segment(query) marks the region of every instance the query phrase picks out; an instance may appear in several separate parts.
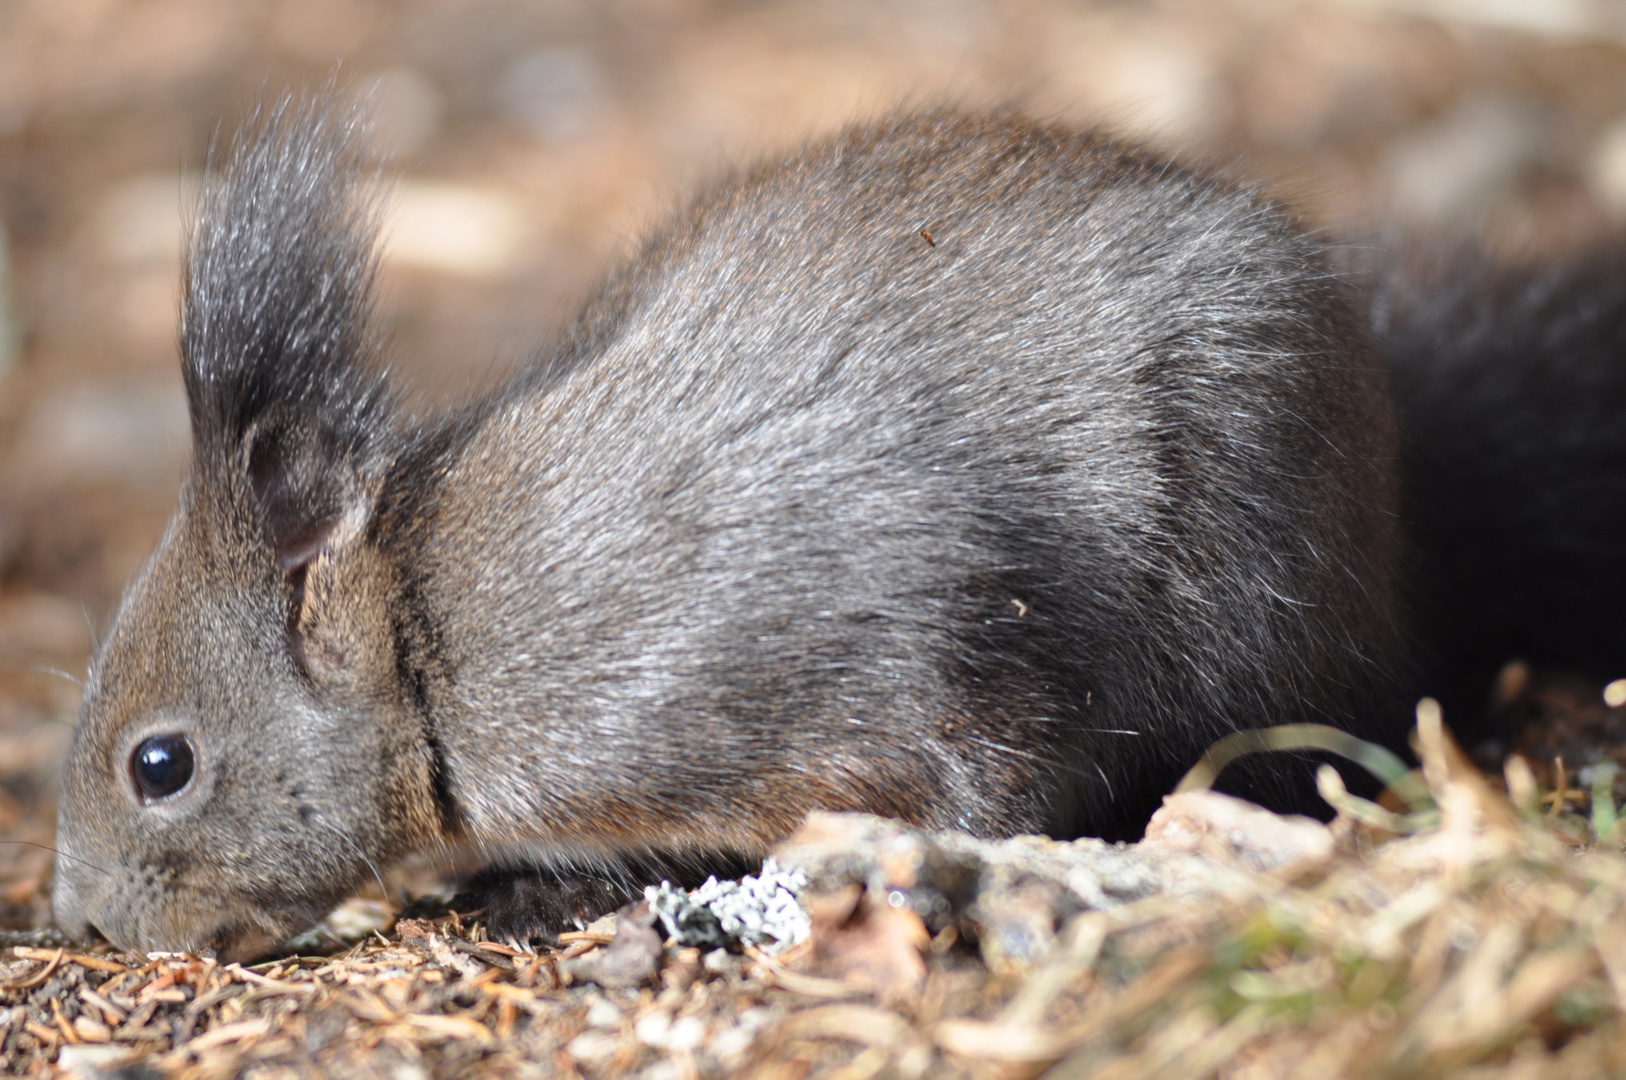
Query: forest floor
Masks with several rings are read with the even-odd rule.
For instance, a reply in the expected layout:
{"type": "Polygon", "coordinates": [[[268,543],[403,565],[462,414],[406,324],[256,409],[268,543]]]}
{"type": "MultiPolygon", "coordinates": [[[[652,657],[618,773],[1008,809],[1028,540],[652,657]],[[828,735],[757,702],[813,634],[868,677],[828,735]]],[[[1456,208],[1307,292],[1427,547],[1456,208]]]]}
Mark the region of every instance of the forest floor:
{"type": "MultiPolygon", "coordinates": [[[[1427,780],[1437,811],[1384,827],[1345,814],[1285,864],[1228,836],[1229,804],[1196,798],[1128,859],[1189,873],[1168,895],[1141,897],[1136,877],[1104,907],[1059,884],[1106,856],[1087,843],[958,853],[962,871],[1033,861],[1024,876],[989,872],[989,892],[922,915],[877,900],[923,890],[873,868],[814,875],[812,941],[789,953],[697,952],[630,933],[622,952],[645,965],[628,986],[592,981],[618,930],[592,927],[555,954],[516,955],[467,918],[421,905],[402,921],[400,892],[353,901],[302,954],[246,969],[194,957],[131,957],[68,946],[47,929],[56,786],[94,639],[172,511],[189,441],[175,348],[184,195],[217,132],[229,132],[267,88],[338,78],[372,90],[396,191],[381,306],[393,366],[431,402],[470,391],[523,361],[649,223],[732,162],[775,151],[899,101],[1022,102],[1035,113],[1109,127],[1264,186],[1329,237],[1368,237],[1391,229],[1480,235],[1509,257],[1537,257],[1596,239],[1626,220],[1626,30],[1607,5],[1427,0],[986,0],[535,0],[55,0],[0,4],[0,839],[0,1072],[207,1076],[243,1074],[781,1076],[1594,1076],[1625,1072],[1626,943],[1615,929],[1626,882],[1603,760],[1626,760],[1626,712],[1585,679],[1513,668],[1489,694],[1518,737],[1473,767],[1437,739],[1427,780]]],[[[894,842],[918,853],[956,840],[872,835],[851,821],[853,849],[894,842]]]]}
{"type": "Polygon", "coordinates": [[[6,933],[11,955],[0,959],[0,1020],[6,1070],[27,1075],[222,1077],[367,1076],[810,1077],[1468,1077],[1593,1078],[1626,1072],[1626,829],[1614,793],[1615,770],[1593,768],[1587,789],[1546,787],[1521,756],[1510,757],[1503,783],[1489,779],[1461,753],[1425,705],[1414,742],[1422,763],[1403,802],[1365,803],[1323,778],[1341,813],[1329,824],[1281,816],[1199,787],[1170,796],[1140,843],[972,840],[858,815],[815,815],[775,855],[805,876],[800,899],[811,920],[805,939],[688,948],[642,903],[534,952],[486,939],[478,912],[459,914],[431,901],[403,914],[404,897],[352,901],[284,956],[249,966],[182,954],[129,955],[65,943],[50,929],[6,933]]]}

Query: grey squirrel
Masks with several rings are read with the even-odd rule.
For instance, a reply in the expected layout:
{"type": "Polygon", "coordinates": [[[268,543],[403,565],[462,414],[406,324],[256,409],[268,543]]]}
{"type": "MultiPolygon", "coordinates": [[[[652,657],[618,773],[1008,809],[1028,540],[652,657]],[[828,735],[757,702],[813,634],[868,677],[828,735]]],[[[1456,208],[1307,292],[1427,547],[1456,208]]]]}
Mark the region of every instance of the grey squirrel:
{"type": "MultiPolygon", "coordinates": [[[[70,935],[96,930],[121,947],[255,955],[315,921],[380,867],[415,853],[476,849],[490,864],[471,884],[493,934],[525,939],[617,906],[641,884],[754,859],[812,809],[863,810],[983,835],[1131,833],[1204,748],[1233,729],[1312,720],[1396,742],[1417,680],[1412,553],[1402,524],[1403,500],[1420,486],[1401,466],[1395,407],[1359,292],[1339,279],[1320,244],[1256,194],[1101,136],[1004,114],[904,113],[843,131],[710,189],[611,276],[566,334],[507,385],[442,417],[415,414],[397,403],[370,315],[377,201],[351,115],[296,97],[271,107],[207,187],[188,253],[181,346],[195,450],[176,516],[97,654],[63,781],[54,913],[70,935]]],[[[1236,783],[1267,802],[1290,799],[1281,770],[1255,768],[1236,783]]]]}

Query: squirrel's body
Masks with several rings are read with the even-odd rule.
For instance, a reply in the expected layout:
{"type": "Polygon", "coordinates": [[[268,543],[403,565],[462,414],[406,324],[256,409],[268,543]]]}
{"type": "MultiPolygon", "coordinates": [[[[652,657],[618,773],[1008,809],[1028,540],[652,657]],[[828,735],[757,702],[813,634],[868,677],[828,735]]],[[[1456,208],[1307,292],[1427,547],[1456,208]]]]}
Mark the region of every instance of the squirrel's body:
{"type": "Polygon", "coordinates": [[[252,952],[313,921],[382,863],[455,844],[489,852],[493,928],[521,935],[616,896],[571,883],[577,868],[607,880],[760,852],[811,809],[861,809],[978,833],[1127,831],[1211,742],[1234,728],[1318,720],[1388,739],[1402,726],[1408,662],[1397,440],[1386,383],[1354,306],[1312,241],[1252,195],[1102,139],[1012,118],[925,114],[857,128],[717,188],[651,241],[600,293],[559,347],[495,395],[434,423],[401,414],[375,371],[366,320],[374,238],[355,147],[322,109],[285,105],[241,148],[209,194],[191,252],[183,345],[196,451],[175,524],[130,593],[96,662],[64,784],[56,910],[65,929],[95,927],[122,947],[252,952]]]}
{"type": "Polygon", "coordinates": [[[704,199],[609,288],[548,382],[522,381],[437,453],[436,484],[402,473],[409,540],[399,556],[421,575],[416,607],[436,632],[427,695],[459,813],[483,840],[756,846],[794,826],[810,806],[865,809],[985,834],[1101,828],[1148,780],[1176,775],[1215,736],[1266,717],[1359,722],[1396,649],[1391,577],[1397,537],[1385,470],[1393,438],[1377,371],[1314,250],[1245,196],[1086,137],[1007,122],[931,117],[851,133],[704,199]]]}

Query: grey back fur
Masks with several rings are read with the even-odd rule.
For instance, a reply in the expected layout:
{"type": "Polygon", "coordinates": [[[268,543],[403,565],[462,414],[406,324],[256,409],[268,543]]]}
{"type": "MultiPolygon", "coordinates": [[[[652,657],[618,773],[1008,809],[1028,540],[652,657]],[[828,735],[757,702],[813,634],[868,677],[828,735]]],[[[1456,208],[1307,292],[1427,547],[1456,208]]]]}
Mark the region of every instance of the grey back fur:
{"type": "Polygon", "coordinates": [[[716,186],[645,245],[551,352],[500,392],[433,422],[403,415],[374,374],[366,297],[373,257],[363,168],[342,114],[284,103],[235,154],[194,237],[184,340],[197,455],[175,524],[126,600],[97,663],[65,781],[57,910],[65,928],[94,926],[123,946],[253,951],[310,922],[378,866],[415,851],[474,845],[501,862],[606,861],[647,852],[757,854],[814,808],[867,810],[983,834],[1128,831],[1211,740],[1235,728],[1309,719],[1374,732],[1391,722],[1402,653],[1393,412],[1362,328],[1314,242],[1252,194],[1102,138],[1008,115],[904,114],[854,128],[716,186]],[[179,794],[152,803],[130,793],[130,747],[159,729],[192,739],[198,774],[179,794]]]}

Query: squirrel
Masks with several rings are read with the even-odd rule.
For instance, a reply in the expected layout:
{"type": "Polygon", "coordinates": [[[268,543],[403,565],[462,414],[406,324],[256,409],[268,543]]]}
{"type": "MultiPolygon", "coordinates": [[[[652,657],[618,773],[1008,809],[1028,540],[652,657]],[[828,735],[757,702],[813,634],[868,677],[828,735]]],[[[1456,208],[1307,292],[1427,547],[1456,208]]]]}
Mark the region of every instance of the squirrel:
{"type": "Polygon", "coordinates": [[[1626,246],[1606,240],[1571,255],[1506,261],[1462,241],[1403,244],[1378,267],[1368,269],[1368,320],[1391,384],[1400,419],[1402,510],[1412,550],[1408,600],[1420,688],[1438,699],[1499,758],[1511,734],[1484,724],[1475,730],[1498,667],[1515,658],[1608,681],[1626,673],[1626,246]]]}
{"type": "MultiPolygon", "coordinates": [[[[436,415],[407,409],[390,381],[372,310],[379,201],[356,115],[297,95],[268,106],[207,185],[186,258],[181,353],[195,447],[175,518],[128,592],[95,659],[63,780],[53,911],[68,935],[98,932],[121,948],[256,956],[312,924],[382,867],[414,854],[478,851],[488,864],[470,883],[492,934],[523,942],[616,908],[645,884],[750,862],[815,809],[865,811],[977,834],[1130,835],[1208,744],[1237,729],[1311,720],[1396,744],[1417,682],[1420,571],[1406,513],[1420,513],[1423,542],[1451,534],[1412,496],[1425,489],[1402,464],[1414,403],[1452,394],[1427,368],[1432,312],[1400,290],[1352,288],[1318,240],[1258,193],[1103,136],[1008,113],[904,112],[855,126],[715,185],[648,239],[552,346],[496,391],[436,415]]],[[[1234,782],[1264,802],[1291,803],[1290,769],[1253,767],[1234,782]]]]}

